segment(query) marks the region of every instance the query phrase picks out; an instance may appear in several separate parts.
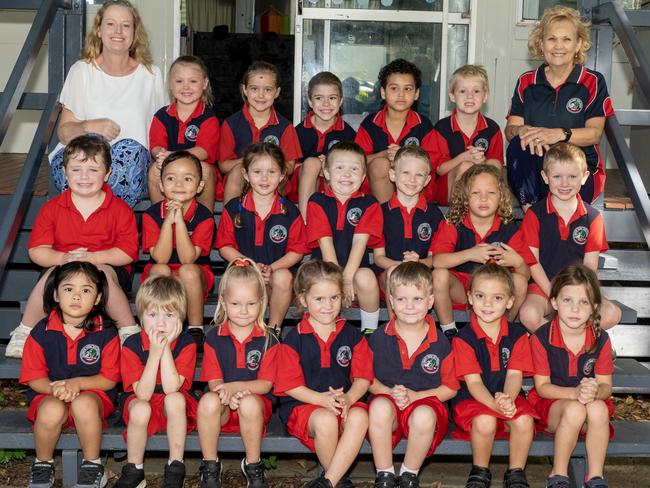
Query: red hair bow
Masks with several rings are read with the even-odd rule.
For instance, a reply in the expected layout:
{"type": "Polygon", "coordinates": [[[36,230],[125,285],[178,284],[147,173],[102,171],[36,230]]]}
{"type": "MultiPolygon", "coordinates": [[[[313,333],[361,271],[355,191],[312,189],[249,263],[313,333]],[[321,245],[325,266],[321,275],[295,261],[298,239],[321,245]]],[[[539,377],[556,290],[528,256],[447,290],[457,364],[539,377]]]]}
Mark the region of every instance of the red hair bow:
{"type": "Polygon", "coordinates": [[[243,259],[238,258],[233,261],[235,266],[241,266],[246,267],[250,266],[251,262],[243,259]]]}

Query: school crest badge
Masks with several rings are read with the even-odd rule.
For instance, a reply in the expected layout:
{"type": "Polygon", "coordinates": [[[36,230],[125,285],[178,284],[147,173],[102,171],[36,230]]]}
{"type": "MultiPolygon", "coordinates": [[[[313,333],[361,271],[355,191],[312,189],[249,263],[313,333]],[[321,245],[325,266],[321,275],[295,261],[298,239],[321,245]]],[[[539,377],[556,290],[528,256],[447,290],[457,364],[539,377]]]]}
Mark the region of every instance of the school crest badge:
{"type": "Polygon", "coordinates": [[[186,129],[184,134],[185,138],[186,139],[190,141],[195,142],[198,136],[199,132],[199,127],[193,124],[189,125],[188,125],[186,129]]]}
{"type": "Polygon", "coordinates": [[[403,147],[404,146],[420,146],[420,141],[417,137],[413,136],[409,137],[404,141],[403,147]]]}
{"type": "Polygon", "coordinates": [[[430,240],[432,233],[432,229],[430,224],[425,222],[419,225],[417,231],[418,238],[422,241],[425,242],[430,240]]]}
{"type": "Polygon", "coordinates": [[[352,358],[352,352],[349,346],[342,346],[337,350],[336,360],[338,364],[342,367],[347,367],[350,365],[352,358]]]}
{"type": "Polygon", "coordinates": [[[274,145],[279,145],[279,138],[274,135],[268,135],[264,138],[264,142],[269,143],[276,144],[274,145]]]}
{"type": "Polygon", "coordinates": [[[474,141],[474,147],[480,148],[481,149],[485,151],[489,148],[489,141],[485,138],[479,138],[474,141]]]}
{"type": "Polygon", "coordinates": [[[566,105],[566,110],[571,113],[576,114],[582,111],[583,107],[583,102],[580,98],[574,97],[569,100],[566,105]]]}
{"type": "Polygon", "coordinates": [[[421,362],[421,366],[423,371],[428,374],[434,374],[438,372],[440,365],[440,361],[437,355],[433,354],[428,354],[424,356],[421,362]]]}
{"type": "Polygon", "coordinates": [[[282,225],[274,225],[269,232],[269,237],[273,243],[278,244],[286,240],[288,235],[287,228],[282,225]]]}
{"type": "Polygon", "coordinates": [[[358,207],[354,207],[354,208],[349,209],[346,215],[347,220],[350,224],[351,225],[356,227],[358,224],[361,218],[362,214],[362,210],[358,207]]]}
{"type": "Polygon", "coordinates": [[[588,238],[589,233],[589,229],[585,226],[579,226],[574,229],[572,236],[575,243],[579,245],[584,245],[588,238]]]}
{"type": "Polygon", "coordinates": [[[251,371],[254,371],[258,369],[261,361],[262,355],[259,350],[255,349],[248,352],[246,358],[246,368],[251,371]]]}
{"type": "Polygon", "coordinates": [[[100,359],[101,355],[101,351],[99,346],[95,344],[88,344],[83,346],[79,353],[79,357],[82,363],[87,365],[91,365],[97,363],[100,359]]]}
{"type": "Polygon", "coordinates": [[[501,358],[503,366],[506,367],[509,361],[511,354],[511,352],[509,348],[503,347],[501,350],[501,358]]]}

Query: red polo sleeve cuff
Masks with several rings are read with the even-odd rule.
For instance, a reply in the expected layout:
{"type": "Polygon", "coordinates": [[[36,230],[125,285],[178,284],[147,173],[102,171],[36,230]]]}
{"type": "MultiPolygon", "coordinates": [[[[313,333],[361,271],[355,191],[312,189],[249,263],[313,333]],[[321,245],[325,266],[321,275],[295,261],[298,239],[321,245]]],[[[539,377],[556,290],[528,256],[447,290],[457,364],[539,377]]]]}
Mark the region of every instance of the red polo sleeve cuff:
{"type": "Polygon", "coordinates": [[[483,373],[476,357],[476,353],[469,344],[462,339],[456,337],[452,342],[452,346],[454,361],[455,372],[458,379],[463,379],[465,375],[474,374],[479,374],[483,373]]]}
{"type": "Polygon", "coordinates": [[[507,367],[508,370],[515,370],[522,371],[524,376],[530,376],[535,372],[534,368],[530,343],[530,341],[527,335],[523,335],[518,339],[513,348],[507,367]]]}
{"type": "Polygon", "coordinates": [[[532,340],[530,344],[534,369],[534,374],[542,376],[550,376],[551,374],[550,366],[548,360],[547,352],[537,337],[533,335],[530,340],[532,340]]]}
{"type": "Polygon", "coordinates": [[[224,208],[219,222],[217,234],[215,242],[215,247],[218,249],[228,246],[234,247],[236,250],[238,247],[234,230],[234,223],[228,211],[224,208]]]}
{"type": "Polygon", "coordinates": [[[431,241],[431,245],[430,250],[433,255],[440,253],[450,253],[455,251],[455,249],[457,238],[457,230],[455,226],[447,221],[443,221],[439,226],[431,241]]]}
{"type": "Polygon", "coordinates": [[[538,263],[535,257],[529,247],[524,240],[523,235],[521,229],[512,236],[508,242],[508,246],[509,245],[523,258],[525,263],[529,266],[531,266],[538,263]]]}
{"type": "Polygon", "coordinates": [[[50,201],[43,206],[37,215],[30,236],[28,247],[29,249],[40,246],[53,245],[54,241],[54,211],[56,202],[50,201]]]}
{"type": "Polygon", "coordinates": [[[367,155],[373,154],[374,145],[372,140],[370,136],[364,127],[360,126],[356,134],[354,142],[358,144],[363,150],[367,155]]]}
{"type": "Polygon", "coordinates": [[[290,124],[285,130],[281,138],[280,146],[287,161],[299,160],[302,156],[302,153],[299,140],[295,128],[290,124]]]}
{"type": "Polygon", "coordinates": [[[364,212],[359,223],[354,230],[354,234],[369,234],[370,237],[368,243],[368,248],[375,248],[380,247],[383,236],[383,216],[381,208],[378,202],[373,202],[364,212]]]}
{"type": "Polygon", "coordinates": [[[218,360],[214,349],[210,343],[207,340],[204,345],[204,350],[200,374],[200,381],[205,382],[213,380],[223,380],[223,373],[218,360]]]}
{"type": "Polygon", "coordinates": [[[457,378],[457,373],[455,372],[454,359],[453,354],[449,354],[443,360],[441,366],[441,383],[451,389],[456,391],[460,389],[460,385],[457,378]]]}
{"type": "Polygon", "coordinates": [[[142,217],[142,248],[143,252],[148,253],[150,252],[150,249],[156,245],[160,234],[160,228],[151,216],[146,213],[144,213],[142,217]]]}
{"type": "Polygon", "coordinates": [[[209,255],[214,239],[214,220],[210,218],[198,224],[191,236],[191,242],[202,250],[202,255],[209,255]]]}
{"type": "Polygon", "coordinates": [[[167,131],[164,125],[158,118],[159,117],[154,116],[152,120],[151,125],[149,131],[149,140],[150,152],[156,147],[160,147],[167,150],[168,146],[168,136],[167,131]]]}
{"type": "Polygon", "coordinates": [[[138,382],[144,369],[144,366],[136,353],[127,347],[123,347],[121,352],[120,361],[120,369],[122,380],[123,388],[125,392],[133,391],[133,383],[138,382]]]}
{"type": "Polygon", "coordinates": [[[194,376],[196,363],[196,343],[190,343],[189,345],[185,346],[178,356],[176,357],[174,361],[178,374],[184,376],[184,382],[180,389],[189,390],[194,380],[194,376]]]}
{"type": "Polygon", "coordinates": [[[594,366],[594,370],[595,374],[600,375],[609,375],[613,374],[614,369],[612,357],[612,350],[611,341],[609,337],[603,346],[594,366]]]}
{"type": "Polygon", "coordinates": [[[351,373],[351,379],[359,378],[372,382],[374,377],[373,364],[373,356],[365,336],[354,346],[352,354],[351,373]]]}
{"type": "Polygon", "coordinates": [[[101,364],[100,375],[109,380],[117,382],[120,381],[120,364],[119,360],[120,356],[120,345],[118,336],[116,336],[104,346],[101,355],[101,364]]]}
{"type": "Polygon", "coordinates": [[[604,222],[602,215],[598,215],[592,222],[589,229],[589,233],[587,241],[585,245],[585,253],[592,252],[604,252],[608,250],[608,243],[605,235],[604,222]]]}
{"type": "Polygon", "coordinates": [[[275,383],[277,379],[278,360],[281,348],[279,344],[275,344],[267,349],[263,356],[258,374],[257,379],[275,383]]]}
{"type": "Polygon", "coordinates": [[[285,252],[293,252],[304,255],[309,253],[310,249],[307,244],[307,231],[302,217],[298,215],[291,225],[289,231],[287,247],[285,252]]]}
{"type": "Polygon", "coordinates": [[[286,392],[295,388],[306,385],[298,353],[292,348],[286,345],[280,344],[280,359],[277,376],[275,384],[275,395],[286,395],[286,392]]]}
{"type": "Polygon", "coordinates": [[[236,146],[236,142],[233,134],[229,124],[226,121],[221,128],[220,135],[218,150],[219,155],[218,160],[222,162],[224,161],[237,159],[237,155],[235,151],[236,146]]]}
{"type": "Polygon", "coordinates": [[[316,203],[312,201],[308,201],[307,218],[307,224],[306,228],[307,232],[307,243],[310,248],[317,248],[319,245],[318,240],[324,237],[332,237],[332,231],[327,217],[323,209],[316,203]]]}
{"type": "Polygon", "coordinates": [[[202,148],[207,152],[208,156],[206,160],[207,163],[213,163],[217,160],[220,135],[219,123],[217,117],[210,117],[202,123],[196,142],[196,146],[202,148]]]}
{"type": "Polygon", "coordinates": [[[451,159],[448,143],[446,139],[434,128],[431,133],[433,141],[435,141],[434,148],[430,154],[431,162],[432,169],[434,173],[440,165],[447,161],[451,159]]]}
{"type": "Polygon", "coordinates": [[[539,221],[537,217],[533,211],[530,208],[525,214],[522,222],[520,230],[523,234],[523,239],[527,246],[539,249],[540,246],[539,241],[539,221]]]}
{"type": "Polygon", "coordinates": [[[503,148],[503,138],[502,134],[500,130],[498,130],[491,139],[489,146],[485,154],[485,159],[494,159],[499,161],[503,165],[504,161],[503,148]]]}
{"type": "Polygon", "coordinates": [[[49,370],[46,363],[43,348],[30,334],[25,343],[23,350],[23,354],[19,379],[19,384],[26,384],[31,381],[49,377],[49,370]]]}

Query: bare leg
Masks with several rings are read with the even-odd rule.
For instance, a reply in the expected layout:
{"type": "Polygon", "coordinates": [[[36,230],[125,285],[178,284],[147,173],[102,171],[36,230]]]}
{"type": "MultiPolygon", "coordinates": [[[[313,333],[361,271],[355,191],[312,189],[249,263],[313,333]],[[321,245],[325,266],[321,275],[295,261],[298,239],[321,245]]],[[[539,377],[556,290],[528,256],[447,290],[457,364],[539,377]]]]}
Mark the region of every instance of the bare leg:
{"type": "Polygon", "coordinates": [[[522,415],[516,419],[506,422],[510,432],[509,443],[509,454],[510,458],[509,465],[509,469],[519,468],[524,469],[527,461],[528,455],[534,436],[534,422],[532,417],[528,415],[522,415]]]}
{"type": "Polygon", "coordinates": [[[369,312],[376,312],[379,308],[379,287],[375,276],[370,268],[359,268],[354,275],[353,282],[360,309],[369,312]]]}
{"type": "Polygon", "coordinates": [[[197,201],[212,211],[214,210],[216,183],[216,169],[214,164],[210,164],[203,161],[201,163],[204,183],[204,187],[200,194],[197,197],[197,201]]]}
{"type": "Polygon", "coordinates": [[[368,167],[368,177],[372,191],[372,193],[380,203],[384,203],[390,199],[394,191],[394,184],[389,180],[388,171],[390,167],[390,161],[386,158],[375,158],[368,167]]]}
{"type": "Polygon", "coordinates": [[[304,219],[306,220],[308,202],[311,195],[318,190],[318,181],[322,168],[322,164],[320,159],[316,157],[309,157],[304,160],[301,167],[298,192],[299,196],[299,209],[304,219]]]}
{"type": "Polygon", "coordinates": [[[551,310],[550,302],[546,298],[536,294],[528,294],[519,311],[520,321],[531,333],[534,333],[539,327],[545,323],[545,317],[551,310]]]}
{"type": "Polygon", "coordinates": [[[164,402],[165,414],[167,418],[167,434],[169,446],[169,460],[175,460],[182,461],[184,457],[184,453],[186,434],[187,417],[186,410],[186,401],[184,395],[180,392],[175,392],[166,395],[164,402]]]}
{"type": "Polygon", "coordinates": [[[430,406],[417,406],[411,413],[408,420],[409,432],[406,451],[404,459],[404,463],[409,469],[419,470],[433,441],[437,420],[435,412],[430,406]]]}
{"type": "Polygon", "coordinates": [[[67,409],[65,403],[52,396],[48,396],[41,401],[38,408],[36,420],[34,424],[34,438],[36,454],[36,458],[42,461],[49,461],[53,459],[54,449],[60,436],[62,428],[67,418],[67,409]]]}
{"type": "Polygon", "coordinates": [[[497,419],[490,415],[478,415],[472,419],[471,430],[471,440],[473,465],[488,468],[492,452],[497,426],[497,419]]]}
{"type": "Polygon", "coordinates": [[[454,322],[452,300],[461,303],[466,303],[467,299],[463,285],[460,282],[448,269],[442,268],[433,269],[434,294],[435,298],[434,307],[438,320],[441,325],[446,325],[454,322]]]}
{"type": "Polygon", "coordinates": [[[187,315],[188,325],[193,326],[202,326],[204,322],[204,303],[205,277],[200,266],[196,264],[183,264],[178,271],[178,276],[186,292],[187,298],[187,315]]]}
{"type": "Polygon", "coordinates": [[[325,472],[325,476],[335,487],[348,470],[356,458],[358,454],[368,429],[368,415],[365,409],[356,407],[348,411],[348,416],[343,425],[343,431],[338,441],[335,452],[325,472]]]}
{"type": "Polygon", "coordinates": [[[605,297],[602,298],[601,313],[601,327],[605,330],[611,329],[621,321],[622,313],[621,309],[615,304],[610,300],[605,297]]]}
{"type": "Polygon", "coordinates": [[[127,427],[127,458],[128,462],[138,465],[143,463],[144,453],[147,441],[147,426],[151,416],[151,406],[149,402],[135,398],[130,401],[128,406],[129,416],[129,421],[127,427]]]}
{"type": "Polygon", "coordinates": [[[78,397],[71,402],[71,414],[75,422],[75,426],[81,447],[82,447],[84,459],[89,460],[94,460],[100,458],[100,448],[102,436],[102,406],[99,397],[92,393],[81,393],[78,397]]]}
{"type": "Polygon", "coordinates": [[[517,273],[513,273],[512,275],[515,287],[515,300],[511,309],[507,312],[507,316],[508,320],[513,321],[516,319],[518,313],[521,306],[524,302],[526,298],[527,294],[528,280],[525,276],[517,273]]]}
{"type": "Polygon", "coordinates": [[[281,328],[290,305],[293,295],[293,274],[287,269],[278,269],[272,272],[270,279],[270,285],[271,291],[269,299],[269,325],[277,328],[281,328]]]}
{"type": "Polygon", "coordinates": [[[553,474],[567,476],[570,457],[576,445],[580,431],[585,422],[587,414],[585,406],[575,400],[557,400],[549,410],[548,427],[549,431],[555,433],[554,446],[553,474]]]}
{"type": "Polygon", "coordinates": [[[587,452],[588,466],[588,478],[590,479],[596,476],[603,476],[603,470],[607,448],[608,447],[610,430],[609,427],[609,414],[605,402],[601,400],[596,400],[586,405],[587,415],[587,429],[585,443],[587,452]]]}
{"type": "Polygon", "coordinates": [[[241,196],[244,184],[244,179],[242,173],[242,167],[241,163],[236,165],[228,172],[224,187],[224,204],[233,198],[237,198],[241,196]]]}
{"type": "Polygon", "coordinates": [[[255,395],[248,395],[241,399],[238,411],[240,423],[240,431],[246,454],[246,463],[253,463],[259,462],[260,458],[262,435],[264,424],[264,416],[263,418],[264,407],[261,399],[255,395]]]}
{"type": "Polygon", "coordinates": [[[109,290],[109,295],[106,310],[109,315],[115,322],[117,327],[129,326],[133,326],[136,322],[131,312],[130,305],[126,296],[119,284],[117,276],[115,272],[111,266],[102,264],[97,267],[104,272],[107,279],[109,290]]]}
{"type": "Polygon", "coordinates": [[[207,392],[201,398],[198,405],[197,418],[197,427],[203,459],[208,460],[214,460],[218,459],[217,450],[218,441],[222,425],[227,421],[230,414],[230,410],[228,406],[223,406],[217,394],[213,392],[207,392]]]}
{"type": "Polygon", "coordinates": [[[32,328],[41,320],[46,317],[43,308],[43,295],[45,282],[53,269],[53,267],[48,269],[38,281],[32,290],[27,301],[24,313],[22,319],[22,323],[28,327],[32,328]]]}
{"type": "Polygon", "coordinates": [[[308,421],[309,436],[314,438],[314,443],[317,456],[320,463],[326,472],[334,455],[337,447],[339,432],[339,427],[337,417],[331,412],[323,408],[320,408],[312,413],[308,421]]]}

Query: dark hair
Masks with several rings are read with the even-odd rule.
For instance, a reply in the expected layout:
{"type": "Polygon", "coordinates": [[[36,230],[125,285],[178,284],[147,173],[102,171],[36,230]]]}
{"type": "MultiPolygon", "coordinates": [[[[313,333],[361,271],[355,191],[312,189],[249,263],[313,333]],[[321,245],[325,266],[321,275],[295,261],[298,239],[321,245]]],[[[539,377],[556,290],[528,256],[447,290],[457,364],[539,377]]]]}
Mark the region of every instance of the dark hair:
{"type": "Polygon", "coordinates": [[[93,307],[91,311],[84,320],[80,327],[87,331],[92,331],[100,324],[105,326],[112,324],[105,310],[108,299],[108,284],[104,273],[91,263],[78,261],[75,261],[54,267],[47,279],[44,286],[43,299],[43,308],[46,315],[49,315],[54,310],[58,311],[61,320],[63,320],[58,302],[55,299],[55,294],[59,285],[66,279],[75,275],[81,274],[87,277],[96,287],[101,296],[99,303],[93,307]]]}
{"type": "Polygon", "coordinates": [[[88,133],[76,137],[69,142],[64,149],[63,158],[63,167],[66,168],[71,158],[80,153],[83,153],[85,162],[89,159],[95,159],[98,154],[101,158],[107,173],[109,171],[112,163],[111,154],[111,150],[109,142],[101,135],[92,133],[88,133]]]}
{"type": "Polygon", "coordinates": [[[276,87],[280,87],[280,73],[277,67],[269,62],[263,61],[258,60],[253,62],[246,70],[242,78],[241,85],[241,94],[245,101],[246,97],[242,90],[248,86],[249,79],[252,74],[258,72],[269,72],[274,75],[275,79],[275,83],[276,87]]]}
{"type": "Polygon", "coordinates": [[[367,157],[364,151],[357,143],[350,141],[339,141],[330,148],[326,156],[326,159],[324,165],[325,168],[329,169],[330,161],[333,155],[337,151],[350,152],[358,155],[362,159],[364,168],[364,173],[367,169],[367,157]]]}
{"type": "Polygon", "coordinates": [[[296,297],[306,294],[314,284],[327,280],[335,282],[343,294],[343,279],[342,270],[340,266],[334,263],[317,259],[312,259],[303,263],[299,268],[295,278],[293,286],[296,297]]]}
{"type": "Polygon", "coordinates": [[[342,97],[343,95],[343,90],[341,80],[337,76],[330,72],[326,71],[322,71],[313,76],[308,83],[307,94],[310,100],[315,87],[319,85],[326,85],[335,86],[339,92],[339,96],[342,97]]]}
{"type": "MultiPolygon", "coordinates": [[[[258,142],[248,146],[245,150],[242,157],[242,168],[246,173],[255,160],[262,156],[268,156],[277,164],[280,169],[283,176],[278,187],[278,193],[282,195],[284,191],[285,178],[287,173],[287,167],[285,158],[281,149],[275,144],[268,142],[258,142]]],[[[239,203],[239,208],[233,219],[235,228],[241,228],[241,212],[243,209],[243,201],[250,188],[249,182],[245,180],[239,203]]],[[[284,197],[280,196],[281,213],[285,216],[288,212],[284,197]]]]}
{"type": "Polygon", "coordinates": [[[179,64],[186,65],[194,65],[199,68],[203,75],[208,81],[207,88],[203,91],[202,98],[203,102],[209,105],[213,104],[213,97],[208,70],[206,65],[202,59],[198,57],[190,55],[184,55],[176,58],[169,69],[169,77],[171,81],[171,73],[174,67],[179,64]]]}
{"type": "Polygon", "coordinates": [[[489,278],[503,281],[511,298],[515,296],[515,287],[511,272],[506,267],[493,263],[488,263],[480,266],[472,273],[469,286],[470,292],[476,279],[483,278],[489,278]]]}
{"type": "Polygon", "coordinates": [[[165,168],[174,162],[181,159],[188,159],[193,163],[201,181],[203,180],[203,176],[201,162],[195,155],[186,150],[183,150],[172,153],[164,159],[161,165],[161,180],[162,180],[165,168]]]}
{"type": "Polygon", "coordinates": [[[422,82],[422,77],[421,70],[413,63],[404,59],[400,58],[392,61],[380,69],[378,76],[378,79],[382,88],[386,89],[389,76],[393,74],[405,74],[410,75],[413,77],[416,89],[420,89],[422,82]]]}

